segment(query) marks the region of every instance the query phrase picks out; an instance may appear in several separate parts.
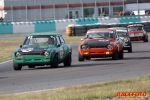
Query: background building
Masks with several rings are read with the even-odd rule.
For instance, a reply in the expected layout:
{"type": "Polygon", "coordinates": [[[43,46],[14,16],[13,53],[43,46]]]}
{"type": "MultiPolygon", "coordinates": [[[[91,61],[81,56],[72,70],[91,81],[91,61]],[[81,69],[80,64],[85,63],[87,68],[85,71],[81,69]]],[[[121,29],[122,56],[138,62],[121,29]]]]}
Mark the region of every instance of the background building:
{"type": "Polygon", "coordinates": [[[116,17],[120,11],[123,12],[127,12],[128,10],[130,14],[133,10],[134,11],[136,15],[143,15],[147,14],[144,12],[149,11],[150,7],[149,5],[150,0],[0,0],[0,17],[4,17],[4,21],[24,21],[43,20],[54,20],[70,18],[95,17],[101,17],[101,15],[104,11],[105,13],[105,15],[111,17],[116,17]]]}

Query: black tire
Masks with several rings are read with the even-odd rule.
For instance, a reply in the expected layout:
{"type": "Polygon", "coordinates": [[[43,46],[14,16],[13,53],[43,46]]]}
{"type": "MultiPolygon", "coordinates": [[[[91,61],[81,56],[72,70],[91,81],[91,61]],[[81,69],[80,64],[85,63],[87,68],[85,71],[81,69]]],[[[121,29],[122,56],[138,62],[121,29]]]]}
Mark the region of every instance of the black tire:
{"type": "Polygon", "coordinates": [[[119,54],[119,59],[123,59],[124,57],[123,48],[119,54]]]}
{"type": "Polygon", "coordinates": [[[130,45],[130,49],[129,47],[128,51],[130,54],[132,51],[132,45],[130,45]]]}
{"type": "Polygon", "coordinates": [[[21,70],[22,69],[22,65],[18,64],[13,60],[13,66],[14,70],[21,70]]]}
{"type": "Polygon", "coordinates": [[[113,60],[118,60],[118,50],[116,50],[112,57],[113,60]]]}
{"type": "Polygon", "coordinates": [[[57,68],[58,66],[58,58],[57,53],[54,57],[52,62],[51,65],[52,68],[57,68]]]}
{"type": "Polygon", "coordinates": [[[144,40],[142,41],[147,42],[148,42],[148,37],[144,36],[144,40]]]}
{"type": "Polygon", "coordinates": [[[33,65],[28,65],[28,68],[35,68],[35,66],[33,65]]]}
{"type": "Polygon", "coordinates": [[[148,41],[148,35],[146,41],[147,43],[148,41]]]}
{"type": "Polygon", "coordinates": [[[84,61],[84,58],[79,52],[78,57],[78,61],[84,61]]]}
{"type": "Polygon", "coordinates": [[[64,63],[64,66],[71,66],[72,61],[72,57],[71,53],[69,53],[64,63]]]}
{"type": "Polygon", "coordinates": [[[144,38],[143,42],[146,42],[146,39],[144,38]]]}
{"type": "Polygon", "coordinates": [[[91,57],[85,57],[86,60],[91,60],[91,57]]]}

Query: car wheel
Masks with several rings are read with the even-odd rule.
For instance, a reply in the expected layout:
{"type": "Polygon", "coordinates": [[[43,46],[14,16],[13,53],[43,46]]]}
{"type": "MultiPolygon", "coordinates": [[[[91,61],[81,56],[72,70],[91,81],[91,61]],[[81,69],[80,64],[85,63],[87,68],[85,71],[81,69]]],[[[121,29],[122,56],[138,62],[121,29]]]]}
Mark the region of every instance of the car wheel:
{"type": "Polygon", "coordinates": [[[146,42],[148,42],[148,38],[147,36],[146,42]]]}
{"type": "Polygon", "coordinates": [[[84,61],[84,58],[79,52],[78,57],[78,61],[84,61]]]}
{"type": "Polygon", "coordinates": [[[132,45],[130,45],[130,49],[129,47],[128,51],[130,54],[132,51],[132,45]]]}
{"type": "Polygon", "coordinates": [[[118,60],[118,50],[116,50],[112,57],[113,60],[118,60]]]}
{"type": "Polygon", "coordinates": [[[18,64],[13,60],[13,66],[14,70],[21,70],[22,69],[22,65],[18,64]]]}
{"type": "Polygon", "coordinates": [[[51,65],[52,68],[57,68],[58,66],[58,58],[57,53],[54,57],[52,62],[51,65]]]}
{"type": "Polygon", "coordinates": [[[69,53],[64,63],[64,66],[71,66],[72,60],[72,58],[71,53],[69,53]]]}
{"type": "Polygon", "coordinates": [[[119,54],[119,59],[123,59],[124,57],[123,48],[119,54]]]}
{"type": "Polygon", "coordinates": [[[28,68],[35,68],[35,66],[33,65],[28,65],[28,68]]]}
{"type": "Polygon", "coordinates": [[[86,60],[91,60],[91,57],[85,57],[86,60]]]}
{"type": "Polygon", "coordinates": [[[144,42],[148,42],[148,37],[147,39],[145,35],[144,37],[144,41],[143,39],[144,42]]]}

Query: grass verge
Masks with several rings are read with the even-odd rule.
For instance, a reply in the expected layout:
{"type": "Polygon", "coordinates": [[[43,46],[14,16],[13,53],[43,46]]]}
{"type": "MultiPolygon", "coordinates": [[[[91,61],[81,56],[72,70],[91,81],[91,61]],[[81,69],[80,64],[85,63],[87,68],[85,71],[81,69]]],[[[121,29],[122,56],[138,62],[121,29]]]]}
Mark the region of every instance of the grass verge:
{"type": "MultiPolygon", "coordinates": [[[[2,62],[8,60],[12,58],[13,51],[18,48],[19,48],[19,46],[23,43],[24,39],[20,39],[16,38],[18,39],[14,39],[8,38],[10,39],[1,39],[0,42],[0,46],[1,50],[0,55],[0,62],[2,62]]],[[[77,36],[73,37],[75,36],[67,37],[69,36],[64,36],[64,38],[68,44],[79,43],[81,38],[83,38],[83,36],[77,36]]]]}
{"type": "Polygon", "coordinates": [[[132,79],[118,80],[109,82],[99,83],[92,84],[88,85],[75,86],[65,87],[67,88],[62,88],[51,91],[44,91],[34,92],[19,94],[4,95],[0,95],[0,100],[97,100],[109,98],[113,98],[116,97],[116,93],[119,92],[143,92],[150,93],[150,76],[146,76],[148,77],[141,77],[132,79]]]}

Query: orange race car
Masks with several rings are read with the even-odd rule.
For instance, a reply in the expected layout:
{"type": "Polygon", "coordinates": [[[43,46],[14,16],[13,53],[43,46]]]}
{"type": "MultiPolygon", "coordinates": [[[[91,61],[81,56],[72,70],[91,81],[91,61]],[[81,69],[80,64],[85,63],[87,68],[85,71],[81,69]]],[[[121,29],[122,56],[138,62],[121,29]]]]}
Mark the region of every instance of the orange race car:
{"type": "Polygon", "coordinates": [[[84,39],[82,39],[82,41],[80,45],[78,46],[79,56],[78,54],[78,59],[79,61],[90,60],[92,58],[110,57],[112,57],[113,60],[123,59],[124,54],[123,53],[123,43],[121,39],[120,39],[116,33],[117,32],[113,29],[103,28],[99,28],[95,29],[92,29],[88,30],[86,34],[84,39]]]}

